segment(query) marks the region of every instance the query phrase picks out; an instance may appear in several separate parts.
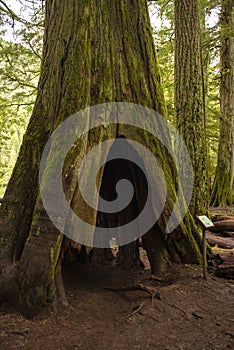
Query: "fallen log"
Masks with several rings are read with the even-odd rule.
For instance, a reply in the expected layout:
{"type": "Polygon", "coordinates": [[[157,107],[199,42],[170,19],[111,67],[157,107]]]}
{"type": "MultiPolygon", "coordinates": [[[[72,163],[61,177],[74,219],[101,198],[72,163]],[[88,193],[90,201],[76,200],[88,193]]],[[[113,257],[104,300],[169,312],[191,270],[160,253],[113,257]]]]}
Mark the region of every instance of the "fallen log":
{"type": "Polygon", "coordinates": [[[233,237],[234,239],[234,231],[222,231],[221,234],[223,237],[233,237]]]}
{"type": "Polygon", "coordinates": [[[213,222],[214,225],[215,226],[208,229],[212,232],[232,231],[230,232],[234,231],[234,219],[230,220],[229,218],[229,220],[225,220],[213,222]]]}
{"type": "Polygon", "coordinates": [[[234,247],[234,238],[228,237],[220,237],[213,234],[209,232],[207,232],[206,237],[206,239],[210,246],[216,246],[216,245],[221,248],[226,249],[233,249],[234,247]]]}
{"type": "Polygon", "coordinates": [[[211,207],[209,208],[209,212],[212,213],[219,215],[224,215],[228,214],[227,215],[231,212],[232,214],[234,211],[234,207],[232,204],[231,206],[215,207],[211,207]]]}
{"type": "Polygon", "coordinates": [[[220,221],[227,220],[234,220],[234,216],[232,215],[216,215],[214,219],[213,218],[213,223],[220,221]]]}
{"type": "Polygon", "coordinates": [[[230,279],[234,279],[234,253],[233,251],[229,252],[220,252],[219,250],[218,254],[215,255],[213,259],[213,265],[215,270],[215,274],[219,277],[222,277],[230,279]]]}

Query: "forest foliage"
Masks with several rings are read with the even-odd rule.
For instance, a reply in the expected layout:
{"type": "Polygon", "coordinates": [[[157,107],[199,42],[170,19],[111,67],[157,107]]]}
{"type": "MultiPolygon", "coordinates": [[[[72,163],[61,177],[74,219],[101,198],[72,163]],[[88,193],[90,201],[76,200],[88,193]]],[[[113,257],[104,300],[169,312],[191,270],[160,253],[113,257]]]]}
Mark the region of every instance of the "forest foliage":
{"type": "Polygon", "coordinates": [[[37,92],[37,84],[40,73],[40,67],[42,46],[43,30],[43,9],[41,1],[30,2],[24,1],[24,5],[19,1],[17,8],[17,13],[9,13],[9,9],[0,3],[0,141],[0,196],[2,196],[9,180],[18,154],[22,139],[31,115],[37,92]],[[24,19],[26,13],[26,19],[24,19]]]}

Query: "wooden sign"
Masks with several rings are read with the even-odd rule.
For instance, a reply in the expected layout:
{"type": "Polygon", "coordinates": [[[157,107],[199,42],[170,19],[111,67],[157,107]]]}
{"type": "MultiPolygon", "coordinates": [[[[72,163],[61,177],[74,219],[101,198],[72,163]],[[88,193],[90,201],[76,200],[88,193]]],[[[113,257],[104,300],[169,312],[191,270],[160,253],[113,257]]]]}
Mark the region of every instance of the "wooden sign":
{"type": "Polygon", "coordinates": [[[207,265],[206,248],[206,230],[212,227],[214,227],[214,225],[210,219],[207,216],[203,215],[201,216],[197,216],[197,218],[199,222],[202,227],[203,239],[203,276],[205,280],[207,277],[207,265]]]}
{"type": "Polygon", "coordinates": [[[203,215],[201,216],[197,216],[197,218],[199,222],[204,229],[207,229],[215,226],[214,225],[212,222],[207,216],[203,215]]]}

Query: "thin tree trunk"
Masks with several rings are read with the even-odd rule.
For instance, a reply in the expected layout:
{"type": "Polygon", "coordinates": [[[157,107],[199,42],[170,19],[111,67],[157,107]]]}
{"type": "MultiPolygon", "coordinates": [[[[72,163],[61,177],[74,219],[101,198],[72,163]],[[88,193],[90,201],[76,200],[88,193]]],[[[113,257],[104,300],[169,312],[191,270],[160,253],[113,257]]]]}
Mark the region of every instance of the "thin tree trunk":
{"type": "Polygon", "coordinates": [[[176,125],[180,133],[183,137],[191,157],[194,171],[194,188],[193,197],[190,206],[193,215],[206,212],[208,207],[207,178],[207,172],[206,168],[207,158],[207,151],[205,135],[205,123],[203,89],[202,68],[200,36],[199,5],[198,0],[174,0],[175,20],[175,109],[176,125]]]}
{"type": "Polygon", "coordinates": [[[234,6],[232,0],[222,0],[221,27],[221,55],[220,59],[221,73],[220,100],[221,117],[220,120],[220,138],[218,152],[218,160],[210,204],[214,206],[230,205],[234,203],[234,39],[233,35],[234,29],[234,6]]]}

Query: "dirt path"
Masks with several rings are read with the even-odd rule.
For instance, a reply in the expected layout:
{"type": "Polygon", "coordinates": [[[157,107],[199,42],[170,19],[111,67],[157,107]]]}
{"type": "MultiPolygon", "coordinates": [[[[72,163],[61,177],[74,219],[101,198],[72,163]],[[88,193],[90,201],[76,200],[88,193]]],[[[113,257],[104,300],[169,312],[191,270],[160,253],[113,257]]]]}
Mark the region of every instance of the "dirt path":
{"type": "Polygon", "coordinates": [[[66,287],[71,307],[64,311],[60,310],[56,318],[52,310],[46,310],[33,320],[29,321],[14,313],[9,313],[9,309],[0,311],[0,350],[12,350],[16,349],[33,350],[93,349],[108,350],[156,349],[161,350],[184,349],[189,350],[234,349],[234,282],[210,276],[207,281],[202,279],[202,271],[200,267],[188,266],[178,267],[164,278],[164,282],[150,280],[149,272],[139,273],[132,273],[108,267],[104,268],[96,268],[83,265],[73,265],[64,269],[66,287]],[[117,287],[141,282],[158,290],[162,300],[154,299],[153,304],[150,295],[143,291],[134,291],[116,292],[104,289],[107,287],[117,287]],[[14,334],[21,330],[22,334],[14,334]],[[138,307],[140,312],[135,312],[138,307]]]}

